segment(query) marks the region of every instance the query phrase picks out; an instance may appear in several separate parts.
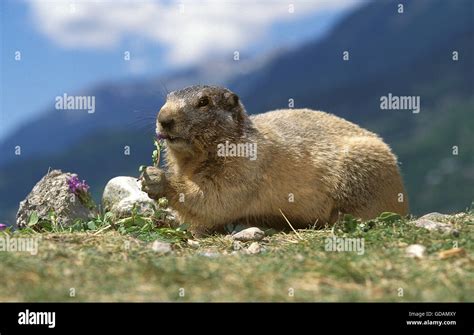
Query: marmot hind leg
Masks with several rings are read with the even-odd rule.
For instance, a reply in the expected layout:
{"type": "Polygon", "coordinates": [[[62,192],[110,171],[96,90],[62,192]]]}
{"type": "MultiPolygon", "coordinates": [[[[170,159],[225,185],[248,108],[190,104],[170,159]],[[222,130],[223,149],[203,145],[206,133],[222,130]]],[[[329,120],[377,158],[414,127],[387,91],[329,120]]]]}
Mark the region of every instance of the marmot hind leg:
{"type": "Polygon", "coordinates": [[[341,181],[338,203],[339,212],[352,214],[363,219],[369,219],[377,217],[381,213],[387,211],[405,215],[408,213],[408,200],[398,166],[396,157],[392,153],[389,147],[378,138],[374,137],[355,137],[347,140],[347,149],[344,153],[346,156],[343,162],[343,175],[341,181]]]}

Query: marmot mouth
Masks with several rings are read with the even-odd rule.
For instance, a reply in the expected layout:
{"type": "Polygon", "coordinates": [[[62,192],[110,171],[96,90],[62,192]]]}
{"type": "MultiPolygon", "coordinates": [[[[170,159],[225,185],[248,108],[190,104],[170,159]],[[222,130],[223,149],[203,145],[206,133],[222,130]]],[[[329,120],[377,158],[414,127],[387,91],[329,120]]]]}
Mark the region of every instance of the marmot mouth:
{"type": "Polygon", "coordinates": [[[171,146],[177,146],[179,147],[183,145],[189,145],[190,142],[185,138],[177,136],[171,135],[164,133],[160,133],[162,132],[158,133],[157,138],[161,140],[166,140],[167,144],[168,144],[171,146]]]}
{"type": "Polygon", "coordinates": [[[158,140],[159,139],[170,141],[172,142],[180,140],[184,140],[183,138],[176,136],[172,136],[167,134],[161,133],[160,132],[157,136],[158,140]]]}
{"type": "Polygon", "coordinates": [[[186,145],[189,144],[188,140],[184,139],[186,138],[175,136],[167,136],[166,141],[170,146],[176,145],[180,146],[186,144],[186,145]]]}
{"type": "Polygon", "coordinates": [[[185,141],[185,139],[181,137],[172,136],[168,136],[166,139],[167,141],[174,142],[181,141],[185,141]]]}

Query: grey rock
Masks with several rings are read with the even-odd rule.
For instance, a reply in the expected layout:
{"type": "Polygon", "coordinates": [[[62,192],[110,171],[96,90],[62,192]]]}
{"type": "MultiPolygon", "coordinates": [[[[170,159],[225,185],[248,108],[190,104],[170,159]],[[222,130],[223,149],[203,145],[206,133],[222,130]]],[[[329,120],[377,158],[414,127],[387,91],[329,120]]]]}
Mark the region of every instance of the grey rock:
{"type": "Polygon", "coordinates": [[[405,251],[407,256],[409,257],[416,258],[423,258],[426,250],[426,247],[422,245],[418,244],[413,244],[409,246],[408,246],[405,251]]]}
{"type": "Polygon", "coordinates": [[[251,254],[257,254],[261,252],[262,250],[261,245],[257,242],[253,242],[247,249],[248,253],[251,254]]]}
{"type": "Polygon", "coordinates": [[[52,170],[39,181],[25,199],[20,203],[16,222],[18,227],[22,228],[27,226],[32,213],[36,212],[39,220],[50,220],[50,211],[54,212],[56,222],[61,225],[66,226],[72,225],[77,219],[88,220],[96,217],[98,213],[95,208],[88,208],[75,194],[70,191],[67,180],[78,175],[71,173],[64,173],[60,170],[52,170]]]}
{"type": "Polygon", "coordinates": [[[158,240],[156,240],[152,243],[151,248],[151,249],[157,253],[162,254],[166,254],[171,252],[172,251],[171,244],[169,243],[158,240]]]}
{"type": "Polygon", "coordinates": [[[445,220],[447,216],[446,214],[442,214],[438,212],[431,212],[433,213],[429,213],[424,215],[419,219],[424,219],[434,221],[441,221],[445,220]]]}
{"type": "Polygon", "coordinates": [[[108,182],[104,190],[102,198],[102,203],[104,210],[112,213],[117,218],[123,218],[131,216],[134,207],[138,214],[147,217],[153,216],[157,208],[157,203],[141,190],[140,182],[136,178],[121,176],[112,179],[108,182]]]}
{"type": "Polygon", "coordinates": [[[444,223],[431,220],[422,217],[415,221],[415,226],[419,227],[424,228],[430,231],[439,231],[447,233],[453,233],[455,230],[451,224],[444,223]]]}
{"type": "Polygon", "coordinates": [[[258,241],[263,239],[265,235],[265,233],[260,229],[256,227],[252,227],[243,230],[233,235],[232,236],[234,240],[245,242],[250,241],[258,241]]]}

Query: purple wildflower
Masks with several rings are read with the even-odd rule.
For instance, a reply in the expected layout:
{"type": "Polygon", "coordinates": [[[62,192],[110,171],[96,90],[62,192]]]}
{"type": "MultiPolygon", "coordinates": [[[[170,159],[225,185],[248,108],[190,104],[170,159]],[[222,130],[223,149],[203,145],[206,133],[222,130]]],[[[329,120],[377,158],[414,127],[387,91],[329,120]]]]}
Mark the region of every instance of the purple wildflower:
{"type": "Polygon", "coordinates": [[[81,183],[77,176],[72,176],[71,178],[67,179],[67,181],[69,188],[71,192],[77,195],[80,193],[87,193],[89,188],[89,187],[85,181],[84,179],[81,183]]]}
{"type": "Polygon", "coordinates": [[[160,133],[157,133],[157,138],[156,136],[157,141],[159,141],[164,140],[168,138],[169,137],[165,135],[160,133]]]}
{"type": "Polygon", "coordinates": [[[5,230],[8,226],[5,224],[0,223],[0,230],[5,230]]]}

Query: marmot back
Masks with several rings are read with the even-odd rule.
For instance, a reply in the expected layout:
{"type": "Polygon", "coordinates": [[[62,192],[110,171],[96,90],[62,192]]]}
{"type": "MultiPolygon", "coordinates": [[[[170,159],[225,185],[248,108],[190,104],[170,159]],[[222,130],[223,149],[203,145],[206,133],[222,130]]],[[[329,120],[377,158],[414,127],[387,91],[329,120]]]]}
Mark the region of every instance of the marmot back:
{"type": "Polygon", "coordinates": [[[333,202],[329,223],[332,223],[339,213],[349,213],[365,219],[373,218],[384,211],[393,211],[404,215],[408,213],[408,201],[397,164],[397,159],[388,146],[375,134],[339,117],[323,112],[306,109],[294,109],[273,111],[250,117],[256,128],[273,142],[284,144],[279,149],[279,153],[284,152],[290,158],[288,164],[297,172],[285,171],[292,180],[301,180],[302,187],[310,181],[314,181],[312,187],[316,188],[324,186],[328,196],[333,202]]]}

